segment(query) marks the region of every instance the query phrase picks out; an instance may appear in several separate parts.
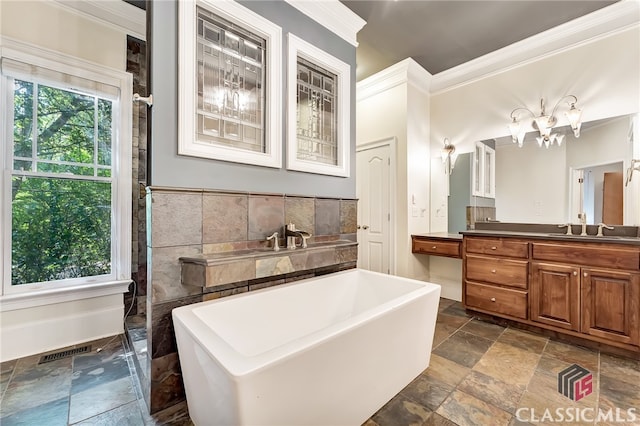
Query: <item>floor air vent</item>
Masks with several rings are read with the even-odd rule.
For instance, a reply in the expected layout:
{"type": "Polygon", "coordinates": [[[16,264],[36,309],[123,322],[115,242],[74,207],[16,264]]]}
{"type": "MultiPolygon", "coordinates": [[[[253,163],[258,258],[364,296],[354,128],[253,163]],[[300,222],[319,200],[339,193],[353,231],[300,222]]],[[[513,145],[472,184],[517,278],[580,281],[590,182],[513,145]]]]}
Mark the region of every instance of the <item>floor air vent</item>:
{"type": "Polygon", "coordinates": [[[44,356],[40,358],[39,364],[50,362],[69,357],[75,355],[90,352],[92,346],[88,345],[68,350],[58,352],[50,354],[44,356]]]}

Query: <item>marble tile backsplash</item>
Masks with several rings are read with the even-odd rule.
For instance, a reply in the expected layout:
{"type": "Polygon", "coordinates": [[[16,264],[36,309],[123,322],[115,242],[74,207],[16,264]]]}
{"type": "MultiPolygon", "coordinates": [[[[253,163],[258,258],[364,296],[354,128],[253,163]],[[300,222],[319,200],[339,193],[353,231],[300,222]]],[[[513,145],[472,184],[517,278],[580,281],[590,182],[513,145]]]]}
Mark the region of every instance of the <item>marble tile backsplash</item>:
{"type": "Polygon", "coordinates": [[[149,382],[142,385],[150,412],[154,413],[177,405],[185,400],[170,310],[176,307],[272,286],[356,267],[357,247],[353,246],[332,250],[328,248],[311,253],[302,250],[290,252],[285,256],[261,260],[249,259],[244,264],[224,265],[208,270],[212,282],[227,283],[208,288],[182,284],[179,258],[240,250],[272,247],[265,238],[275,232],[279,232],[280,246],[285,247],[284,225],[290,222],[295,224],[297,229],[313,233],[309,243],[342,239],[356,241],[357,200],[351,199],[335,199],[277,194],[259,194],[191,189],[148,187],[146,201],[147,251],[146,299],[147,339],[149,361],[145,372],[138,375],[149,382]]]}

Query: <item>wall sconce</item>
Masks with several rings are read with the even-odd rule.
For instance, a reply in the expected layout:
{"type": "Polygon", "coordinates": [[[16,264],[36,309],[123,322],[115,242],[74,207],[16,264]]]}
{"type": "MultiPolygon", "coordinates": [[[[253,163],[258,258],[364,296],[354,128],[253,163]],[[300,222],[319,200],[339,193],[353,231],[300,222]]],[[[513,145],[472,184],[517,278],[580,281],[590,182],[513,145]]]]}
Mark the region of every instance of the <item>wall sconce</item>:
{"type": "Polygon", "coordinates": [[[511,121],[509,127],[512,137],[512,141],[522,148],[526,131],[515,113],[520,110],[528,111],[533,118],[532,127],[539,131],[540,136],[536,138],[540,147],[544,144],[547,149],[555,142],[560,147],[564,138],[564,134],[552,133],[550,132],[557,123],[557,119],[555,114],[562,100],[570,97],[573,101],[568,101],[569,109],[565,114],[577,139],[580,135],[580,130],[581,124],[580,120],[582,111],[576,108],[577,98],[573,95],[566,95],[558,101],[549,115],[545,113],[544,98],[540,102],[541,111],[538,116],[526,107],[521,107],[514,109],[511,113],[511,121]]]}
{"type": "Polygon", "coordinates": [[[450,175],[454,167],[457,158],[457,154],[455,154],[455,145],[451,144],[448,138],[444,138],[444,146],[441,150],[441,156],[444,167],[445,174],[450,175]]]}

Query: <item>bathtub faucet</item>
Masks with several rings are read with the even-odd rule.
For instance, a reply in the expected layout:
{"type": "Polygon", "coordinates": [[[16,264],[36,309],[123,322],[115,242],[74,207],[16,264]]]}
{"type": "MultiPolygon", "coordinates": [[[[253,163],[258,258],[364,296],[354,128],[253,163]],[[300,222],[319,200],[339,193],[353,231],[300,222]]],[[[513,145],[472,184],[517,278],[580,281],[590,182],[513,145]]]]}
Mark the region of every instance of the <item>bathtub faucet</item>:
{"type": "Polygon", "coordinates": [[[271,236],[267,237],[267,240],[274,240],[273,249],[275,251],[279,251],[278,236],[278,232],[274,232],[271,236]]]}
{"type": "Polygon", "coordinates": [[[300,237],[301,241],[300,248],[307,248],[307,239],[313,236],[309,233],[304,231],[296,230],[294,223],[290,223],[285,226],[285,235],[287,242],[287,249],[296,249],[296,237],[300,237]]]}

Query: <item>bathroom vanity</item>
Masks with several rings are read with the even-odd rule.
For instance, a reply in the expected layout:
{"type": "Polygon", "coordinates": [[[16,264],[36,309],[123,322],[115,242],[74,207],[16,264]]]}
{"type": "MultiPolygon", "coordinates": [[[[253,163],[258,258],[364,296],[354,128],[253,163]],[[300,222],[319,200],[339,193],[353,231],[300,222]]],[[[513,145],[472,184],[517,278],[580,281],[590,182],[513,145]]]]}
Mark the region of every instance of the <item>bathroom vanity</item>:
{"type": "Polygon", "coordinates": [[[640,352],[640,239],[637,234],[608,236],[581,236],[542,232],[526,232],[515,230],[487,230],[463,231],[462,251],[463,265],[463,303],[466,309],[569,335],[634,351],[640,352]]]}
{"type": "Polygon", "coordinates": [[[412,253],[456,258],[461,259],[462,255],[461,249],[462,243],[462,235],[458,234],[444,233],[431,233],[429,234],[417,234],[411,235],[412,239],[412,253]]]}

